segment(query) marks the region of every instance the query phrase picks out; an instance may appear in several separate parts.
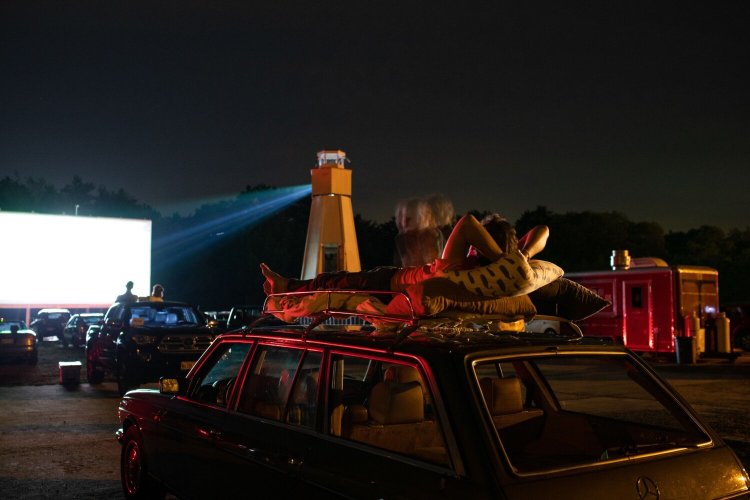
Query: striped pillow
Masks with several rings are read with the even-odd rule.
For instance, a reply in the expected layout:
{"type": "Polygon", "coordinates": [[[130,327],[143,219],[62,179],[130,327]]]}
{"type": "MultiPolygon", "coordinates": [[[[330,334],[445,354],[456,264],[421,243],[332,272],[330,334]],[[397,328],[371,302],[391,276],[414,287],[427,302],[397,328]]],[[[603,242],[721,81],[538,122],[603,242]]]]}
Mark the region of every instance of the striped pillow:
{"type": "Polygon", "coordinates": [[[529,293],[555,280],[563,275],[563,270],[558,266],[550,262],[539,260],[527,260],[519,251],[511,254],[505,254],[496,261],[487,265],[467,270],[447,271],[444,277],[462,286],[467,290],[478,295],[489,297],[509,297],[529,293]]]}

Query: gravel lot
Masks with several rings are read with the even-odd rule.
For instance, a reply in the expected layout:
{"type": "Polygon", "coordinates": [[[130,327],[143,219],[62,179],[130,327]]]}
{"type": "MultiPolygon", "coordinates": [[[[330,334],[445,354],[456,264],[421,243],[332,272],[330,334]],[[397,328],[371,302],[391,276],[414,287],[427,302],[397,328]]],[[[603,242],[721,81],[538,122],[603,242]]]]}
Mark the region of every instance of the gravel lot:
{"type": "MultiPolygon", "coordinates": [[[[116,410],[120,399],[113,378],[95,386],[86,383],[84,352],[82,348],[60,348],[58,343],[46,341],[41,345],[39,363],[35,366],[18,363],[0,362],[0,498],[38,499],[123,498],[119,482],[119,447],[113,435],[118,425],[116,410]],[[70,387],[61,386],[58,381],[58,361],[82,361],[81,383],[70,387]]],[[[722,360],[703,362],[693,365],[677,365],[673,363],[653,361],[653,365],[690,403],[706,422],[717,430],[750,470],[750,425],[747,417],[750,413],[750,355],[744,355],[732,363],[722,360]]]]}

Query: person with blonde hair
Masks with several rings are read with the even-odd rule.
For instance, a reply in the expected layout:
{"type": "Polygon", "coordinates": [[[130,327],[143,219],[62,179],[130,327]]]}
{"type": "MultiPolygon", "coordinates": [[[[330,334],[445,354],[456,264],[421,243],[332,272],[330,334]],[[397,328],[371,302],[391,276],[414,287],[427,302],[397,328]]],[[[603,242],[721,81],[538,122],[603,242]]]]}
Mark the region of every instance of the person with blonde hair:
{"type": "Polygon", "coordinates": [[[152,289],[152,293],[149,297],[149,301],[158,302],[164,302],[164,287],[160,284],[155,284],[152,289]]]}
{"type": "Polygon", "coordinates": [[[435,193],[427,197],[426,202],[431,208],[436,226],[443,236],[443,244],[440,249],[441,254],[445,243],[449,237],[453,227],[455,218],[455,210],[452,201],[440,193],[435,193]]]}
{"type": "Polygon", "coordinates": [[[397,257],[394,262],[402,267],[417,266],[432,262],[441,255],[445,243],[445,239],[437,227],[437,223],[431,206],[425,199],[417,198],[412,198],[398,203],[396,209],[396,223],[398,231],[395,242],[397,257]]]}

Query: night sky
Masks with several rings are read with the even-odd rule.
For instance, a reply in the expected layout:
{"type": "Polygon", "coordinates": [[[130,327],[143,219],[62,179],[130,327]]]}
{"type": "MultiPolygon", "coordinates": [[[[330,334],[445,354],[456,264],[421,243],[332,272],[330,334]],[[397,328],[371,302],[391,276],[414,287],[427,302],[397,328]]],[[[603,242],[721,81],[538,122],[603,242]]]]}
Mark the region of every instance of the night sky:
{"type": "Polygon", "coordinates": [[[750,2],[504,2],[491,8],[465,3],[360,1],[324,2],[189,1],[97,2],[0,1],[0,176],[40,177],[62,188],[75,175],[111,190],[121,188],[167,215],[180,204],[236,194],[247,185],[295,185],[308,183],[319,149],[343,149],[352,162],[354,211],[372,220],[386,221],[400,199],[440,192],[452,199],[459,213],[472,209],[500,211],[512,219],[540,204],[557,213],[572,211],[619,211],[634,221],[654,221],[668,230],[685,230],[705,224],[744,229],[750,225],[750,71],[750,2]]]}

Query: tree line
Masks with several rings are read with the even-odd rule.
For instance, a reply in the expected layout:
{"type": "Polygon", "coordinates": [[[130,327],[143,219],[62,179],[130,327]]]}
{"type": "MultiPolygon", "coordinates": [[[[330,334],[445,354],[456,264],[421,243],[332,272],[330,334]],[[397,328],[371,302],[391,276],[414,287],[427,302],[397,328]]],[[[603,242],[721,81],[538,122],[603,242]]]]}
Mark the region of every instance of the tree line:
{"type": "MultiPolygon", "coordinates": [[[[264,261],[283,275],[298,276],[302,262],[311,200],[307,196],[273,210],[260,210],[266,197],[276,188],[269,186],[247,186],[234,197],[225,201],[205,204],[188,216],[176,214],[165,216],[121,189],[112,190],[86,182],[75,175],[70,183],[59,189],[42,179],[10,177],[0,178],[0,210],[54,214],[74,214],[85,216],[136,218],[152,220],[152,280],[164,284],[168,297],[201,305],[205,309],[225,308],[234,304],[258,304],[264,299],[259,264],[264,261]]],[[[660,257],[670,264],[710,266],[718,269],[720,274],[720,295],[722,303],[750,302],[746,284],[750,281],[750,227],[725,230],[716,226],[702,226],[685,231],[665,231],[659,224],[652,222],[635,222],[618,212],[577,212],[555,213],[542,205],[524,212],[515,223],[519,235],[538,224],[549,225],[551,234],[546,249],[537,257],[557,263],[568,272],[607,269],[612,250],[627,249],[633,257],[660,257]]],[[[362,266],[366,268],[393,264],[394,244],[397,231],[394,219],[381,223],[365,219],[356,214],[355,223],[362,266]]],[[[492,210],[471,210],[479,219],[492,210]]]]}

